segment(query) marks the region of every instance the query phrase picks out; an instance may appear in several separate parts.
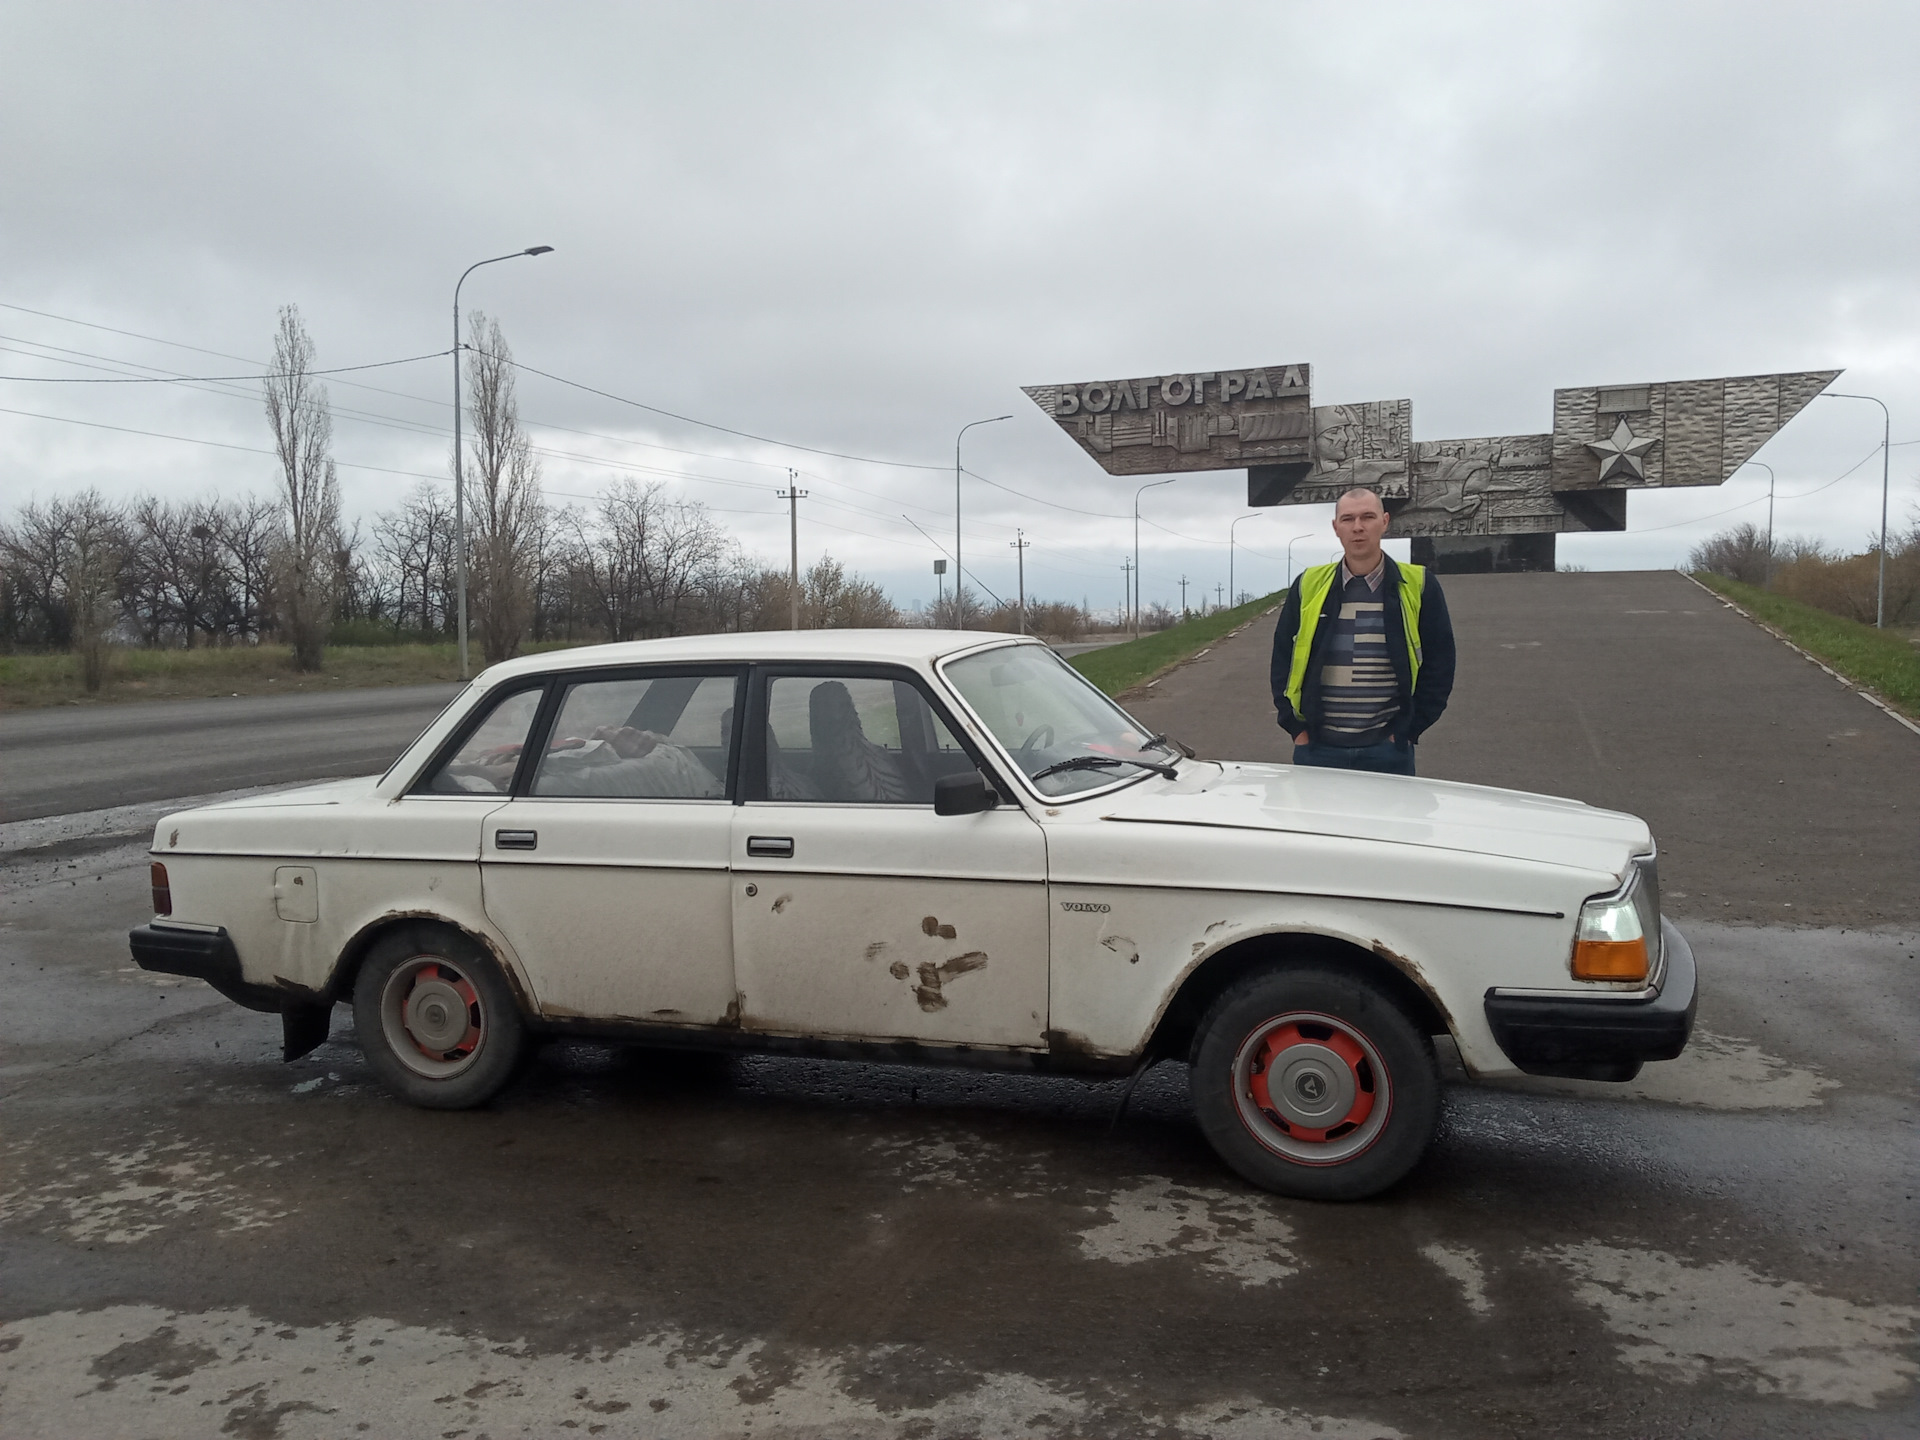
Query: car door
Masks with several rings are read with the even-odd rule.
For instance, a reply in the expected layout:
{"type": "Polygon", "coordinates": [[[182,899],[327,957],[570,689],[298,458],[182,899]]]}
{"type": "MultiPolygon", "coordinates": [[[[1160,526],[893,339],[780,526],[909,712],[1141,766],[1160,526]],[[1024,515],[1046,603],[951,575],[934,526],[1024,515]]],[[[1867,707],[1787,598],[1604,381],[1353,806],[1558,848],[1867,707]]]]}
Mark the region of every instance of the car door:
{"type": "Polygon", "coordinates": [[[551,1017],[710,1026],[728,1020],[734,996],[728,868],[735,719],[744,673],[737,667],[653,667],[558,676],[545,706],[539,752],[522,772],[515,796],[487,819],[481,866],[487,913],[521,957],[539,1011],[551,1017]]]}
{"type": "Polygon", "coordinates": [[[742,754],[746,801],[735,810],[732,835],[734,960],[742,1027],[774,1033],[1038,1048],[1047,1025],[1046,843],[1040,827],[1013,802],[970,816],[937,816],[932,807],[933,780],[980,764],[956,738],[917,676],[896,667],[767,668],[756,672],[742,754]]]}

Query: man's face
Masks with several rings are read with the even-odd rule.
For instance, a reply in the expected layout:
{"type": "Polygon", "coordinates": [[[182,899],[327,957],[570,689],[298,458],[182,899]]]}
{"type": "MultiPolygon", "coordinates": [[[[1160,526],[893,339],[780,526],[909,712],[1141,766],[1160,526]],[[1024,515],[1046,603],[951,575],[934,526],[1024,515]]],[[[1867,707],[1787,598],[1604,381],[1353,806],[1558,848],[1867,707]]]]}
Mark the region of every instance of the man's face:
{"type": "Polygon", "coordinates": [[[1378,562],[1381,545],[1389,520],[1383,502],[1371,491],[1356,491],[1343,496],[1337,504],[1333,527],[1345,554],[1349,569],[1357,573],[1370,573],[1378,562]]]}

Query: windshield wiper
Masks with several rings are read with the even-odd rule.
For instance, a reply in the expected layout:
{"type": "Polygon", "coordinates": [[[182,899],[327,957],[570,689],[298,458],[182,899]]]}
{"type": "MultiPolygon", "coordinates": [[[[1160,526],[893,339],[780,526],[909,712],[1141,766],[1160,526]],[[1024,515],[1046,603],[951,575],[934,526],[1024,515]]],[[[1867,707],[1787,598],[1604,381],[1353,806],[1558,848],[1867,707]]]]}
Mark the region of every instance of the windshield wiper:
{"type": "Polygon", "coordinates": [[[1178,778],[1178,771],[1174,766],[1141,759],[1093,755],[1083,755],[1058,762],[1044,767],[1029,777],[1034,782],[1053,774],[1070,771],[1107,768],[1120,765],[1133,765],[1170,777],[1178,778]]]}
{"type": "Polygon", "coordinates": [[[1166,749],[1170,752],[1176,752],[1185,758],[1192,759],[1196,757],[1196,753],[1192,747],[1171,738],[1168,734],[1163,733],[1154,736],[1142,744],[1140,748],[1144,750],[1156,748],[1166,749]]]}

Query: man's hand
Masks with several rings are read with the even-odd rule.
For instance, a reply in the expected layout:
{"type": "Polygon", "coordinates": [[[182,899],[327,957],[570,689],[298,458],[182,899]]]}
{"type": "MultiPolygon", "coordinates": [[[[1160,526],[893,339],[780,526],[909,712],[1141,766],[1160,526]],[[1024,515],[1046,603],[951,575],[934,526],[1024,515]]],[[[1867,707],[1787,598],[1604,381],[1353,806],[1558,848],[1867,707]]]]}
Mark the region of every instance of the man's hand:
{"type": "Polygon", "coordinates": [[[1310,736],[1308,731],[1304,729],[1293,737],[1293,742],[1297,747],[1307,745],[1310,741],[1310,736]]]}

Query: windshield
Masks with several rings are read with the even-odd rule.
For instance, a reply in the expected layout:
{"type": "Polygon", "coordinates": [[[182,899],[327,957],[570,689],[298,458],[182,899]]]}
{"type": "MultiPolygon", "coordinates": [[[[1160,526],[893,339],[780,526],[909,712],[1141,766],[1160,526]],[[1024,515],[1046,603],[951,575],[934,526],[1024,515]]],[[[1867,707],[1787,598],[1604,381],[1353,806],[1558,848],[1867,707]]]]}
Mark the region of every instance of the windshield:
{"type": "Polygon", "coordinates": [[[1065,796],[1137,777],[1178,760],[1180,754],[1159,743],[1081,675],[1043,645],[1021,645],[989,650],[955,660],[943,667],[947,678],[1040,792],[1049,797],[1065,796]]]}

